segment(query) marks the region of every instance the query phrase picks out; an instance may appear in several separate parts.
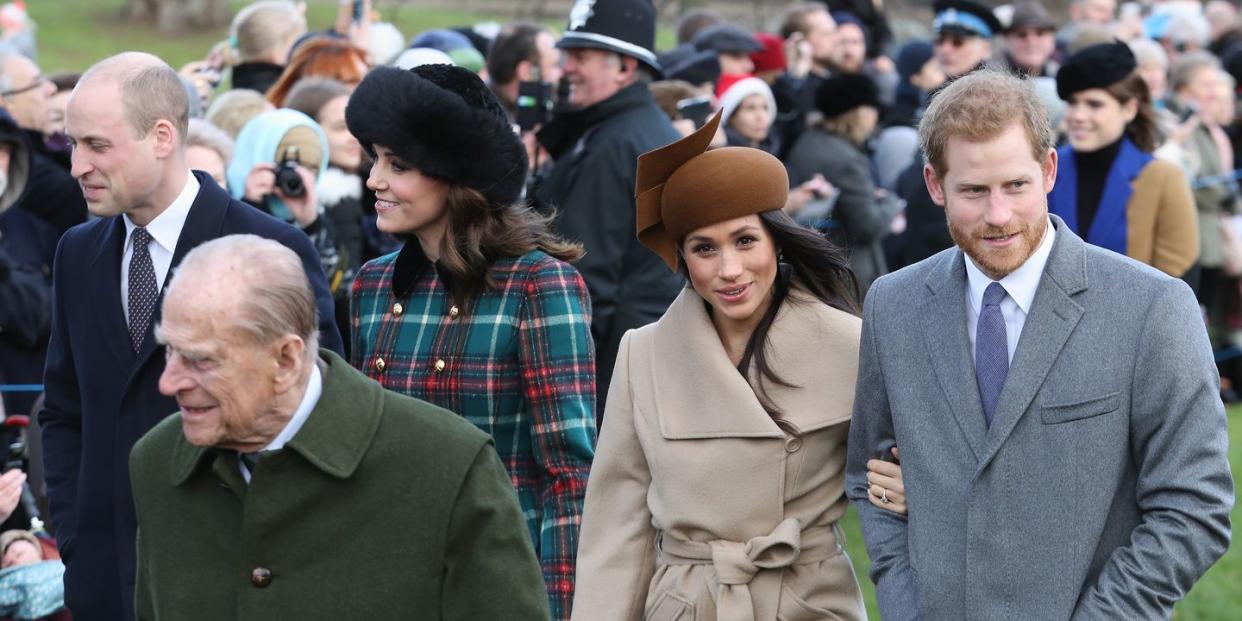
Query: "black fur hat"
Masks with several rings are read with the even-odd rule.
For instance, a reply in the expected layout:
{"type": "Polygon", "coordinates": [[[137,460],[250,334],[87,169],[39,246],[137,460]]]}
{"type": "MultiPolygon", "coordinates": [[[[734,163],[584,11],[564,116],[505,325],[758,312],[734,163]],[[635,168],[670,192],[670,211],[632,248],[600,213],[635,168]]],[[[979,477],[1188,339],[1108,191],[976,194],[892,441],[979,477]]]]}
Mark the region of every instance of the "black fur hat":
{"type": "Polygon", "coordinates": [[[517,201],[524,185],[528,163],[525,149],[491,90],[471,71],[450,65],[435,64],[420,66],[408,71],[390,67],[377,67],[366,76],[350,98],[346,111],[348,129],[374,157],[376,143],[389,148],[404,162],[427,176],[475,189],[495,203],[508,205],[517,201]]]}
{"type": "Polygon", "coordinates": [[[825,118],[834,118],[861,106],[880,108],[877,88],[871,78],[862,74],[836,74],[824,80],[816,93],[816,105],[825,118]]]}
{"type": "Polygon", "coordinates": [[[1081,91],[1096,88],[1106,88],[1123,80],[1136,71],[1137,65],[1136,58],[1128,45],[1118,40],[1108,43],[1102,43],[1086,47],[1069,57],[1058,71],[1056,78],[1057,92],[1061,99],[1068,101],[1072,95],[1081,91]]]}

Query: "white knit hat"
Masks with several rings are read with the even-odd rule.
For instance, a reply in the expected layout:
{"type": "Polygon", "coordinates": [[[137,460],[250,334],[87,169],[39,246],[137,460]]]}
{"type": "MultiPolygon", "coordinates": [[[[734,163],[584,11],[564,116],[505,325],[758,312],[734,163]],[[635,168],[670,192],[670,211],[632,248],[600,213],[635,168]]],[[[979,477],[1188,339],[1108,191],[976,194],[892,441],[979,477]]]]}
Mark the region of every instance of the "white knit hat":
{"type": "Polygon", "coordinates": [[[722,113],[721,126],[727,126],[732,115],[740,105],[748,96],[756,94],[763,95],[768,104],[771,115],[775,119],[777,108],[774,96],[769,86],[761,79],[754,77],[749,77],[740,80],[729,86],[720,98],[720,102],[722,113]]]}

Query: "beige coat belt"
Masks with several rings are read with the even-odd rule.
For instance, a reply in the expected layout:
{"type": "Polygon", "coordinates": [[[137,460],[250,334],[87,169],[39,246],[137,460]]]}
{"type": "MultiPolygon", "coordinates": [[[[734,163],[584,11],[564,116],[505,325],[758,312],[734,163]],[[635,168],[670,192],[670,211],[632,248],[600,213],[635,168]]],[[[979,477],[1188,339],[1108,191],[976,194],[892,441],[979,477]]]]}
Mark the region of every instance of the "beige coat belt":
{"type": "Polygon", "coordinates": [[[679,540],[661,532],[657,540],[658,563],[665,565],[697,565],[710,563],[715,571],[719,586],[715,598],[718,621],[754,621],[754,609],[749,586],[750,582],[761,569],[775,569],[825,560],[841,553],[835,526],[816,527],[803,532],[799,520],[790,517],[783,521],[768,535],[753,538],[744,543],[717,539],[709,543],[679,540]]]}

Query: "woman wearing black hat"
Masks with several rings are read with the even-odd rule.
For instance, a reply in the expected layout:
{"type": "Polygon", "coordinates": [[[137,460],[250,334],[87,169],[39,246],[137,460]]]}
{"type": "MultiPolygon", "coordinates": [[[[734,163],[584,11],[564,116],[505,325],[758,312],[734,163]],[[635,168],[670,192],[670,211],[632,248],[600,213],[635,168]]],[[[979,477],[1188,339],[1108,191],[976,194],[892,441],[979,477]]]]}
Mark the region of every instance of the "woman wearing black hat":
{"type": "Polygon", "coordinates": [[[1058,95],[1067,102],[1066,119],[1070,144],[1060,148],[1057,181],[1049,196],[1049,211],[1061,217],[1069,228],[1091,243],[1126,255],[1179,278],[1193,265],[1198,254],[1198,223],[1193,198],[1184,174],[1176,165],[1154,158],[1152,153],[1159,145],[1161,138],[1148,89],[1140,74],[1133,54],[1127,44],[1116,42],[1089,46],[1069,58],[1057,74],[1058,95]]]}
{"type": "Polygon", "coordinates": [[[871,283],[887,271],[881,240],[890,233],[892,221],[902,208],[902,203],[895,197],[882,190],[877,191],[864,145],[877,125],[879,104],[876,87],[870,78],[862,75],[840,74],[826,79],[817,92],[816,104],[825,119],[817,126],[810,127],[797,141],[787,159],[792,180],[798,184],[820,173],[839,193],[831,213],[830,230],[841,245],[848,248],[851,262],[864,296],[871,283]]]}
{"type": "Polygon", "coordinates": [[[379,229],[406,239],[404,249],[366,263],[356,275],[351,308],[352,363],[387,388],[431,402],[458,413],[491,435],[515,486],[536,551],[542,563],[554,620],[567,618],[572,595],[577,533],[595,438],[595,368],[590,329],[590,298],[581,276],[566,261],[581,257],[582,249],[550,234],[545,219],[517,204],[527,171],[526,151],[492,92],[473,72],[447,65],[425,65],[409,71],[380,67],[369,73],[352,95],[345,114],[349,129],[376,160],[366,184],[375,192],[379,229]]]}
{"type": "Polygon", "coordinates": [[[840,250],[814,231],[796,225],[782,211],[789,189],[785,168],[773,155],[746,146],[706,150],[720,122],[719,114],[693,135],[641,156],[636,174],[638,239],[690,282],[659,321],[625,334],[618,356],[584,511],[573,618],[580,621],[862,619],[865,615],[856,578],[840,544],[837,521],[844,515],[843,472],[860,334],[853,277],[840,250]]]}

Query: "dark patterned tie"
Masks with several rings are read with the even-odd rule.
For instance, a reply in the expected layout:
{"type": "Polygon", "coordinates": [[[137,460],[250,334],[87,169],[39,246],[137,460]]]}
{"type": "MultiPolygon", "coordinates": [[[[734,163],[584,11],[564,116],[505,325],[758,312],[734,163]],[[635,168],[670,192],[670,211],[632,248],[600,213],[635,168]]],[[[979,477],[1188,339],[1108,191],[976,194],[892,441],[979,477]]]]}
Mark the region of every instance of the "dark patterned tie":
{"type": "Polygon", "coordinates": [[[132,232],[133,252],[129,267],[128,286],[129,329],[132,346],[135,352],[139,351],[154,309],[158,293],[152,259],[148,248],[152,238],[145,228],[139,227],[132,232]]]}
{"type": "Polygon", "coordinates": [[[985,291],[977,325],[975,361],[976,375],[986,423],[990,427],[1000,393],[1007,375],[1009,364],[1005,321],[1000,306],[1007,294],[1002,285],[993,281],[985,291]]]}

